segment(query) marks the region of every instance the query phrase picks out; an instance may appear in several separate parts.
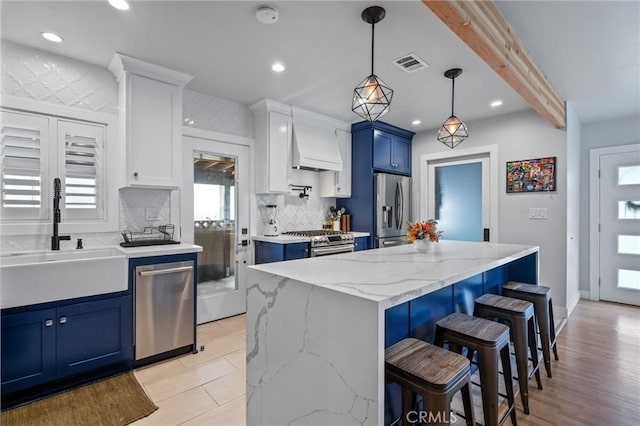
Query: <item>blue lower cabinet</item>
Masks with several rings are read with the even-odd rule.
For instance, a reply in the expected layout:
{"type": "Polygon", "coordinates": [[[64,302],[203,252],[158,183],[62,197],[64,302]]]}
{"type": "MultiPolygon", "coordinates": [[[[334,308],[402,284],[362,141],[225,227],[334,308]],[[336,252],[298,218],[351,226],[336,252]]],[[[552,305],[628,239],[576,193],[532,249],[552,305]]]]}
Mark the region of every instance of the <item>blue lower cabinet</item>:
{"type": "Polygon", "coordinates": [[[52,380],[56,377],[56,345],[55,308],[36,311],[2,316],[1,351],[1,390],[4,394],[31,387],[52,380]]]}
{"type": "Polygon", "coordinates": [[[1,394],[6,395],[60,379],[66,379],[74,375],[118,363],[131,362],[133,349],[132,331],[133,325],[132,297],[128,295],[66,304],[58,302],[51,308],[2,315],[1,354],[1,394]]]}
{"type": "Polygon", "coordinates": [[[296,243],[283,244],[260,241],[255,241],[255,264],[258,264],[305,258],[309,257],[309,243],[304,242],[296,243]]]}
{"type": "Polygon", "coordinates": [[[57,309],[57,373],[60,377],[84,372],[132,358],[132,296],[75,304],[57,309]]]}
{"type": "Polygon", "coordinates": [[[284,260],[291,260],[305,258],[309,257],[309,243],[297,243],[285,244],[284,253],[284,260]]]}
{"type": "Polygon", "coordinates": [[[369,250],[368,243],[369,237],[357,237],[354,239],[355,251],[365,250],[369,250]]]}

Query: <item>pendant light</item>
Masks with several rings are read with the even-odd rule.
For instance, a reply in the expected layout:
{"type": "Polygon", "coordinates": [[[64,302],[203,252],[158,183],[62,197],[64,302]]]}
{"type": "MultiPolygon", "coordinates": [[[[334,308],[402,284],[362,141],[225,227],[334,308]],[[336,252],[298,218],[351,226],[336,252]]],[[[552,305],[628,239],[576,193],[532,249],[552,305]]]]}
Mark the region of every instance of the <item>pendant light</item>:
{"type": "Polygon", "coordinates": [[[468,137],[468,130],[466,125],[454,115],[455,78],[459,76],[462,72],[462,69],[457,68],[447,70],[444,74],[445,77],[452,80],[451,116],[444,122],[438,133],[437,139],[444,144],[453,149],[468,137]]]}
{"type": "Polygon", "coordinates": [[[374,30],[375,24],[381,21],[385,16],[385,12],[384,8],[377,6],[372,6],[365,9],[361,15],[362,20],[370,24],[372,29],[371,56],[371,74],[367,77],[354,89],[352,105],[352,111],[371,122],[376,120],[389,111],[391,101],[393,94],[393,90],[374,74],[374,30]]]}

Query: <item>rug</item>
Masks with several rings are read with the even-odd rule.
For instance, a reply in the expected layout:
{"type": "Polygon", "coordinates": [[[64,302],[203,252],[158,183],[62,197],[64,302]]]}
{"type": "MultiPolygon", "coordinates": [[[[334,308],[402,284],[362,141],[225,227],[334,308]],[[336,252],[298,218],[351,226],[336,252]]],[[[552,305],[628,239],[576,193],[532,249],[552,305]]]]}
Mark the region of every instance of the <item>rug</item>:
{"type": "Polygon", "coordinates": [[[89,384],[8,410],[1,412],[1,421],[3,426],[83,426],[87,425],[98,426],[123,426],[145,417],[159,409],[148,397],[132,372],[127,372],[96,382],[89,384]]]}

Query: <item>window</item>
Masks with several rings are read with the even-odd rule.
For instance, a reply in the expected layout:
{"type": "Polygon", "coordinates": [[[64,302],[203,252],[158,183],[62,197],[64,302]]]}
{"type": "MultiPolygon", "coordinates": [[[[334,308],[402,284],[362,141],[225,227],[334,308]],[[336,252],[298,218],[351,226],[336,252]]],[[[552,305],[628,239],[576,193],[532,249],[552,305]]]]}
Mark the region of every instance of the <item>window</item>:
{"type": "Polygon", "coordinates": [[[65,232],[83,232],[107,230],[93,225],[107,224],[106,191],[106,150],[105,143],[108,125],[79,120],[64,119],[49,115],[24,113],[2,110],[0,123],[1,137],[1,159],[2,193],[1,220],[4,234],[35,233],[44,232],[52,217],[53,179],[58,176],[63,184],[61,208],[62,222],[65,226],[65,232]],[[86,223],[84,227],[76,225],[86,223]]]}
{"type": "Polygon", "coordinates": [[[2,112],[0,131],[1,138],[2,200],[2,219],[11,219],[30,220],[46,218],[46,213],[43,209],[43,204],[48,191],[44,190],[42,183],[46,177],[48,146],[48,119],[31,115],[2,112]]]}
{"type": "Polygon", "coordinates": [[[103,144],[104,130],[102,126],[64,121],[58,121],[58,148],[60,152],[60,156],[63,160],[58,169],[63,178],[63,203],[68,218],[102,218],[103,186],[101,176],[103,172],[103,144]]]}

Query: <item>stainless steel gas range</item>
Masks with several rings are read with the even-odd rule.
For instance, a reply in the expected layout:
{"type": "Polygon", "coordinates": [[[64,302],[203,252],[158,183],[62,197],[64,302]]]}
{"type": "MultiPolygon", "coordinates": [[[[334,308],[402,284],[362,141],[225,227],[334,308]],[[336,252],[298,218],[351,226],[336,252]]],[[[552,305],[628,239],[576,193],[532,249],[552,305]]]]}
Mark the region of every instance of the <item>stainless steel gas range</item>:
{"type": "Polygon", "coordinates": [[[305,230],[303,231],[295,231],[282,233],[286,235],[308,237],[310,238],[310,257],[316,257],[342,253],[353,252],[355,249],[354,238],[353,234],[339,231],[319,230],[305,230]]]}

